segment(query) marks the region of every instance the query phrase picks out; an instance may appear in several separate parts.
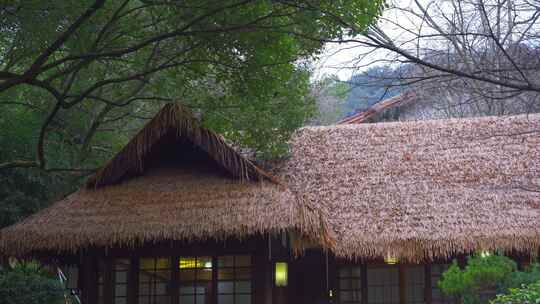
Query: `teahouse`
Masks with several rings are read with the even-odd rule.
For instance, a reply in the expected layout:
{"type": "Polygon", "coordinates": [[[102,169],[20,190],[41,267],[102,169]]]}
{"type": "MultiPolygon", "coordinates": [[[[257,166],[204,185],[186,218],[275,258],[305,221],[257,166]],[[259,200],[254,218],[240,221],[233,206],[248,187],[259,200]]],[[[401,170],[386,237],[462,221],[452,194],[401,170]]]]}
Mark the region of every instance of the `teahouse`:
{"type": "Polygon", "coordinates": [[[82,291],[83,303],[195,304],[312,303],[326,298],[336,303],[444,303],[448,301],[439,292],[436,282],[450,260],[477,251],[504,251],[523,263],[536,254],[540,245],[540,153],[540,115],[456,120],[307,127],[298,131],[291,142],[291,155],[269,174],[235,151],[219,135],[203,128],[179,105],[168,105],[89,181],[87,187],[29,218],[0,232],[0,247],[4,254],[16,256],[55,257],[59,262],[79,265],[77,285],[82,291]]]}

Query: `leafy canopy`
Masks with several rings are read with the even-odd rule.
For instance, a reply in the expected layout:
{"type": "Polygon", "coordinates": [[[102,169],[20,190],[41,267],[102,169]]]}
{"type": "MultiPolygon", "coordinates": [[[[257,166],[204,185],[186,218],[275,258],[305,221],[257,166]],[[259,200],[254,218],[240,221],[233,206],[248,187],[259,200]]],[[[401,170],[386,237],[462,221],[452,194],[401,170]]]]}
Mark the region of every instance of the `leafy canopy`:
{"type": "Polygon", "coordinates": [[[2,225],[10,223],[69,191],[81,180],[81,176],[100,165],[122,147],[133,134],[167,102],[181,102],[200,115],[205,125],[221,133],[237,144],[254,149],[267,157],[284,154],[286,139],[315,112],[314,100],[309,96],[309,61],[320,53],[326,40],[344,37],[353,33],[342,27],[343,21],[353,22],[362,30],[379,15],[383,0],[320,0],[316,1],[226,0],[184,0],[180,1],[140,0],[16,0],[3,2],[0,8],[0,144],[1,195],[2,225]]]}

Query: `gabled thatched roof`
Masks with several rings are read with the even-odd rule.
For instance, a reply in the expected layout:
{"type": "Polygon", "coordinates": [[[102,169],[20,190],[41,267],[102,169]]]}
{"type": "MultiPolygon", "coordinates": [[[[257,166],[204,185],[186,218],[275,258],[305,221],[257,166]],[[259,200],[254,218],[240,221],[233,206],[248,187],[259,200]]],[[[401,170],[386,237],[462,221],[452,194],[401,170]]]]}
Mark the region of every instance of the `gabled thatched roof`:
{"type": "Polygon", "coordinates": [[[222,167],[228,171],[232,176],[241,180],[273,179],[268,175],[258,168],[228,145],[220,135],[208,129],[201,127],[199,123],[189,110],[179,104],[167,104],[120,152],[92,177],[88,180],[87,187],[96,187],[115,183],[128,176],[141,174],[150,163],[149,154],[158,142],[166,137],[172,137],[188,139],[191,143],[205,152],[222,167]]]}
{"type": "Polygon", "coordinates": [[[219,135],[203,128],[179,106],[168,105],[112,160],[90,180],[87,187],[29,218],[0,232],[0,250],[5,254],[23,255],[33,251],[72,251],[91,246],[135,245],[166,240],[189,240],[221,239],[284,231],[294,231],[332,249],[337,256],[353,258],[377,258],[389,255],[413,261],[443,257],[475,250],[514,250],[536,253],[540,243],[540,115],[396,123],[362,124],[304,128],[297,132],[291,144],[292,153],[279,172],[283,184],[260,169],[229,147],[219,135]]]}
{"type": "Polygon", "coordinates": [[[394,123],[358,124],[303,128],[296,133],[291,146],[292,156],[283,166],[281,174],[293,191],[303,191],[310,202],[320,207],[326,213],[329,228],[336,241],[336,256],[369,258],[382,257],[389,255],[408,260],[430,259],[483,249],[516,250],[537,253],[540,243],[540,114],[525,116],[394,123]]]}
{"type": "Polygon", "coordinates": [[[109,162],[88,182],[88,186],[17,224],[0,231],[0,252],[6,254],[23,255],[38,251],[75,251],[84,248],[140,245],[144,243],[174,240],[190,241],[210,239],[241,238],[266,233],[293,232],[302,238],[324,243],[328,241],[321,214],[272,177],[236,152],[217,134],[200,126],[180,105],[168,105],[137,134],[124,149],[109,162]]]}

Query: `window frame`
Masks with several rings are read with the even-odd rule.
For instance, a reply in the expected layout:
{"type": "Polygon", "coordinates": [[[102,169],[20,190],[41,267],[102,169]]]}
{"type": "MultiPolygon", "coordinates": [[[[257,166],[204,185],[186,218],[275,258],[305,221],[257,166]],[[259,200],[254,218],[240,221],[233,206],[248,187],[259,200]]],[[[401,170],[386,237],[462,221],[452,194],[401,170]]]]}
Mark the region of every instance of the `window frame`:
{"type": "Polygon", "coordinates": [[[362,264],[338,264],[336,274],[336,296],[338,303],[343,304],[362,304],[364,300],[364,289],[363,285],[365,280],[363,273],[364,272],[362,264]],[[342,292],[354,292],[358,291],[360,296],[359,301],[345,301],[341,299],[342,292]],[[351,288],[342,288],[341,282],[345,280],[349,281],[351,288]],[[342,276],[341,273],[343,268],[349,269],[349,275],[342,276]],[[359,269],[360,273],[357,275],[355,275],[353,269],[359,269]],[[358,280],[360,286],[357,286],[353,281],[358,280]]]}
{"type": "Polygon", "coordinates": [[[219,297],[220,295],[233,297],[233,304],[237,304],[236,303],[237,296],[243,296],[250,295],[250,303],[253,304],[254,296],[254,279],[255,269],[252,255],[236,254],[227,254],[225,255],[221,255],[214,257],[216,261],[215,266],[216,278],[215,282],[216,298],[214,303],[219,304],[219,297]],[[225,269],[232,270],[233,279],[219,279],[219,273],[220,269],[225,269]],[[226,257],[228,256],[232,256],[233,260],[232,266],[224,266],[220,267],[219,258],[222,257],[226,257]],[[232,283],[232,292],[219,292],[219,283],[221,282],[232,283]],[[241,282],[249,282],[249,292],[237,291],[237,284],[241,282]],[[242,256],[249,257],[249,262],[248,266],[244,265],[237,265],[237,257],[242,256]],[[249,271],[249,280],[241,278],[237,278],[238,270],[246,270],[247,268],[249,271]]]}
{"type": "MultiPolygon", "coordinates": [[[[191,251],[187,252],[175,250],[168,253],[165,251],[143,252],[139,252],[135,255],[117,254],[97,258],[95,262],[104,263],[103,268],[96,272],[96,277],[103,276],[103,283],[96,282],[96,289],[98,284],[103,286],[102,304],[115,304],[116,297],[114,293],[116,286],[114,260],[126,260],[130,262],[127,273],[128,277],[127,282],[127,303],[140,303],[139,299],[141,295],[139,291],[140,285],[139,273],[141,269],[140,265],[141,259],[147,258],[154,259],[166,258],[170,260],[170,265],[167,269],[170,275],[170,279],[167,285],[167,296],[171,299],[166,303],[175,304],[180,304],[180,270],[179,266],[180,258],[185,257],[210,257],[212,262],[212,271],[210,299],[210,304],[218,304],[218,281],[217,277],[218,269],[217,257],[226,256],[248,256],[250,261],[249,266],[241,266],[241,268],[249,268],[250,293],[236,291],[236,280],[232,281],[234,289],[233,298],[235,301],[237,295],[249,295],[251,304],[255,303],[257,299],[256,289],[258,278],[256,251],[215,251],[211,253],[206,251],[196,252],[191,251]],[[110,288],[104,288],[107,284],[110,288]],[[109,289],[108,293],[105,289],[109,289]]],[[[150,301],[155,301],[154,296],[150,301]]]]}
{"type": "MultiPolygon", "coordinates": [[[[399,304],[408,303],[409,297],[408,293],[406,290],[410,285],[407,278],[407,269],[410,267],[422,266],[424,270],[424,276],[423,293],[424,303],[435,303],[436,299],[432,299],[433,291],[437,282],[432,280],[432,271],[431,267],[435,265],[441,265],[448,264],[448,261],[439,260],[429,263],[414,264],[406,263],[400,263],[393,265],[387,264],[380,260],[368,262],[353,262],[345,260],[336,260],[333,266],[332,284],[333,288],[333,299],[335,299],[336,304],[343,304],[356,303],[358,302],[344,301],[340,300],[340,291],[342,291],[340,284],[340,279],[342,279],[339,272],[341,267],[360,267],[361,271],[360,282],[362,288],[360,290],[361,304],[368,304],[368,281],[367,270],[368,266],[383,267],[394,267],[398,268],[399,304]]],[[[445,299],[446,301],[442,304],[452,303],[450,299],[445,299]]],[[[342,290],[349,291],[344,289],[342,290]]]]}

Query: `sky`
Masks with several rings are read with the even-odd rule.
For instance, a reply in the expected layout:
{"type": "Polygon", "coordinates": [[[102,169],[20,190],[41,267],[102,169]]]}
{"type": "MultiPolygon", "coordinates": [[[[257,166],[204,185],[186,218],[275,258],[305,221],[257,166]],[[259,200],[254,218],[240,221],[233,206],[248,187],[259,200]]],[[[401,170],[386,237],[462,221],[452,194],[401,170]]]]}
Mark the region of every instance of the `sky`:
{"type": "MultiPolygon", "coordinates": [[[[464,49],[482,49],[487,43],[491,45],[493,40],[483,38],[486,33],[495,32],[499,37],[499,41],[513,42],[523,34],[526,40],[519,40],[520,43],[530,43],[535,40],[530,35],[540,33],[540,25],[530,20],[540,20],[530,18],[538,14],[538,7],[526,0],[485,0],[481,2],[474,0],[388,0],[389,8],[385,10],[376,24],[391,40],[395,45],[410,52],[418,52],[420,57],[428,50],[446,51],[452,45],[450,41],[453,33],[473,33],[455,39],[465,44],[464,49]],[[486,6],[481,12],[477,3],[482,3],[486,6]],[[427,11],[428,18],[424,18],[424,12],[419,7],[427,11]],[[433,21],[435,25],[429,24],[426,20],[433,21]],[[484,19],[482,11],[485,11],[486,16],[484,19]],[[417,40],[419,34],[424,37],[417,40]]],[[[327,75],[336,75],[342,80],[347,80],[354,74],[376,64],[397,64],[397,55],[380,50],[370,53],[359,62],[358,58],[371,50],[361,46],[357,43],[347,43],[337,44],[326,44],[325,51],[318,61],[314,62],[315,68],[314,79],[320,79],[327,75]]]]}
{"type": "MultiPolygon", "coordinates": [[[[379,50],[371,54],[365,58],[359,64],[358,59],[359,55],[368,51],[368,49],[360,46],[356,43],[328,43],[325,47],[325,52],[321,55],[319,60],[314,62],[315,68],[315,72],[314,79],[320,79],[328,75],[336,75],[342,80],[347,80],[355,73],[367,69],[369,65],[380,60],[391,58],[393,55],[386,51],[379,50]]],[[[419,20],[411,20],[398,10],[390,9],[385,11],[377,23],[380,28],[391,37],[397,39],[398,37],[402,39],[406,36],[411,36],[405,30],[398,27],[401,26],[412,29],[418,28],[419,20]]],[[[414,0],[395,0],[391,3],[397,7],[403,8],[414,7],[414,0]]],[[[426,3],[427,1],[419,1],[422,3],[426,3]]]]}

